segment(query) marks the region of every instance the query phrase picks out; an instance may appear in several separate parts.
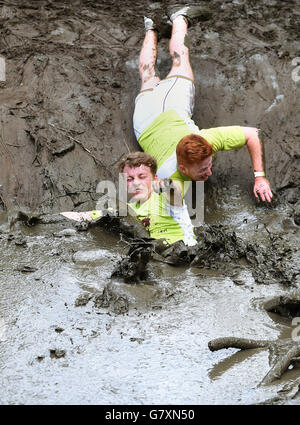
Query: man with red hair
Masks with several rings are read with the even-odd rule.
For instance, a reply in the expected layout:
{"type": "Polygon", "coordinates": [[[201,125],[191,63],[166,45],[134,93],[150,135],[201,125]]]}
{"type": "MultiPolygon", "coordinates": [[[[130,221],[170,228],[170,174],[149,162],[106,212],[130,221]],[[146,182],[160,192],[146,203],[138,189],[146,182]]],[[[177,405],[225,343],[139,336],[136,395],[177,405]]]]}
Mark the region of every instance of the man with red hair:
{"type": "Polygon", "coordinates": [[[264,201],[271,202],[272,194],[269,181],[265,177],[262,144],[258,136],[258,130],[252,127],[232,126],[220,127],[200,130],[191,118],[193,112],[195,92],[193,71],[189,59],[189,51],[186,40],[189,25],[198,17],[203,16],[204,8],[200,6],[174,7],[169,14],[172,25],[172,33],[169,45],[170,54],[172,58],[172,67],[166,78],[162,80],[158,77],[155,68],[157,56],[157,32],[153,20],[149,18],[144,18],[146,32],[139,58],[139,70],[142,83],[140,91],[135,101],[135,108],[133,120],[135,134],[140,145],[144,151],[155,157],[158,163],[158,170],[157,174],[159,178],[169,178],[180,181],[184,187],[183,182],[192,180],[199,181],[206,181],[212,174],[212,158],[217,151],[224,150],[239,149],[246,144],[250,155],[254,172],[254,195],[264,201]]]}

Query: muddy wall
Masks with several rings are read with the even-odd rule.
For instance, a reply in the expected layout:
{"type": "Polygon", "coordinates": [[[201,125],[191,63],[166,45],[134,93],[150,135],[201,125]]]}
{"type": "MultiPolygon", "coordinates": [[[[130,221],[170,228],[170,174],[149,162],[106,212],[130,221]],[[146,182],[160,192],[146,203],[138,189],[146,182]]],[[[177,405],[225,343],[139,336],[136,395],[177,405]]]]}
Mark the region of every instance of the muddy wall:
{"type": "MultiPolygon", "coordinates": [[[[125,151],[139,149],[132,130],[133,101],[139,89],[138,56],[144,34],[143,15],[163,17],[166,13],[166,1],[156,2],[141,1],[137,4],[132,2],[109,0],[99,2],[78,0],[73,2],[41,0],[31,2],[3,0],[0,4],[0,54],[6,61],[6,81],[1,82],[0,98],[1,118],[0,141],[0,159],[1,209],[9,209],[23,206],[42,211],[69,209],[83,210],[95,207],[95,188],[100,179],[116,179],[117,173],[114,166],[125,151]]],[[[262,129],[265,152],[267,174],[274,189],[295,188],[300,183],[299,150],[299,74],[297,67],[300,54],[299,28],[300,18],[299,3],[295,0],[226,1],[212,0],[205,2],[209,11],[204,22],[199,23],[190,29],[190,44],[191,60],[194,67],[197,93],[194,119],[201,128],[235,124],[254,126],[262,129]]],[[[213,185],[222,182],[242,185],[250,189],[252,180],[251,164],[246,148],[236,152],[219,153],[214,165],[213,185]]],[[[169,70],[168,40],[163,33],[159,48],[158,67],[163,78],[169,70]]]]}

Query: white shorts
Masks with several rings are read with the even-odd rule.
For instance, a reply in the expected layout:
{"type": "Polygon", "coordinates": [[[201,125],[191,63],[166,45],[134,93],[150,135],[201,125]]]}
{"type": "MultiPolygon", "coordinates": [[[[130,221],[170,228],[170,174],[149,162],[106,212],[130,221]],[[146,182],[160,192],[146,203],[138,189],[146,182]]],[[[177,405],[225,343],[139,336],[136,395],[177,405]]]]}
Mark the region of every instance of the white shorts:
{"type": "Polygon", "coordinates": [[[183,119],[191,118],[193,113],[195,96],[195,87],[193,81],[184,76],[172,76],[158,82],[153,89],[149,89],[141,91],[136,98],[135,103],[135,108],[133,118],[133,125],[136,138],[138,139],[140,135],[159,115],[167,110],[176,110],[183,119]]]}

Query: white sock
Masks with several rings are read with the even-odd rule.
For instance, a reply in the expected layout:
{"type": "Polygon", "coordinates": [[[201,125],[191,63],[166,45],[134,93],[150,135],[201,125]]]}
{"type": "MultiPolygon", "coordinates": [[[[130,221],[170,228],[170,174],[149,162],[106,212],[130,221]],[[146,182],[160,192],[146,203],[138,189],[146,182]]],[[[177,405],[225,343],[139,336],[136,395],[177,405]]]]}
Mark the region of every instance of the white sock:
{"type": "Polygon", "coordinates": [[[181,15],[183,15],[187,12],[189,8],[187,7],[185,7],[176,12],[171,15],[170,18],[171,22],[173,22],[175,18],[176,18],[181,15]]]}
{"type": "Polygon", "coordinates": [[[146,31],[150,30],[154,30],[155,29],[155,25],[152,19],[147,17],[144,17],[144,21],[145,29],[146,31]]]}

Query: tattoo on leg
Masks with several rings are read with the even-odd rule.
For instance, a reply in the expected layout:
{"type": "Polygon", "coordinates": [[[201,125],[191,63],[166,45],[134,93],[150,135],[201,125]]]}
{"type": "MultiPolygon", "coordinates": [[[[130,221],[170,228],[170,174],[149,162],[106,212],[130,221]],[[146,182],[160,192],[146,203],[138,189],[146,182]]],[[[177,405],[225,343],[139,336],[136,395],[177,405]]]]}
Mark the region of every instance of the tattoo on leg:
{"type": "Polygon", "coordinates": [[[187,33],[184,38],[184,44],[189,50],[190,47],[190,43],[189,38],[187,33]]]}
{"type": "Polygon", "coordinates": [[[173,64],[176,66],[180,66],[181,62],[181,59],[180,54],[179,54],[175,51],[174,50],[173,59],[173,64]]]}
{"type": "Polygon", "coordinates": [[[159,76],[155,66],[153,68],[153,64],[145,63],[141,63],[139,68],[140,68],[141,79],[142,79],[143,84],[144,84],[150,80],[152,78],[158,78],[159,80],[159,76]]]}

